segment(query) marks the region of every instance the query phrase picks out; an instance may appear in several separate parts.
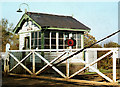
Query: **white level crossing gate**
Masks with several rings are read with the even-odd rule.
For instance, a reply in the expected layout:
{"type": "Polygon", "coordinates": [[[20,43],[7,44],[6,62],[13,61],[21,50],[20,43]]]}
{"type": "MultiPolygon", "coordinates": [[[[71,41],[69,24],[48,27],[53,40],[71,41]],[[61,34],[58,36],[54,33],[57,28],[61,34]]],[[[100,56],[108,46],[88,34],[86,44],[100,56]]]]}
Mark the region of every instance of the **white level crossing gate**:
{"type": "MultiPolygon", "coordinates": [[[[69,70],[70,72],[69,63],[70,63],[68,58],[68,60],[66,60],[66,66],[66,74],[65,74],[57,68],[55,64],[57,64],[55,63],[67,54],[72,55],[74,54],[69,52],[71,51],[71,50],[60,49],[60,50],[53,49],[53,50],[48,49],[36,50],[8,50],[6,53],[6,58],[4,60],[4,72],[8,73],[8,74],[10,73],[20,65],[21,67],[29,73],[29,75],[36,77],[39,73],[40,76],[41,72],[43,73],[51,67],[51,68],[61,76],[66,79],[70,79],[75,76],[79,74],[81,72],[87,69],[88,68],[92,70],[98,74],[99,75],[106,79],[108,81],[112,83],[116,83],[117,82],[116,79],[116,59],[120,57],[118,56],[119,52],[119,49],[117,48],[89,48],[84,51],[85,53],[85,57],[86,61],[81,58],[80,57],[80,61],[85,65],[82,69],[80,69],[71,75],[70,76],[69,70]],[[112,79],[101,72],[100,73],[99,69],[95,68],[93,65],[105,58],[107,56],[111,54],[113,56],[111,56],[113,59],[113,77],[112,79]],[[55,58],[51,61],[50,62],[39,53],[40,52],[47,52],[45,51],[49,52],[53,52],[58,51],[56,52],[61,52],[63,53],[59,55],[59,56],[55,58]],[[90,51],[97,51],[93,53],[96,53],[98,51],[108,51],[107,53],[98,58],[96,58],[96,60],[89,62],[86,60],[90,58],[89,57],[88,55],[90,51]],[[36,70],[36,61],[35,63],[36,56],[40,58],[40,59],[46,63],[46,65],[45,65],[37,71],[36,70]],[[26,52],[28,53],[25,57],[20,60],[13,54],[11,54],[16,52],[26,52]],[[31,57],[30,56],[32,57],[32,70],[31,70],[28,68],[26,66],[23,62],[27,59],[31,57]],[[11,63],[8,62],[11,62],[9,58],[10,58],[10,57],[14,59],[14,61],[18,62],[12,67],[10,69],[9,67],[11,63]]],[[[71,49],[73,50],[72,51],[76,51],[80,49],[71,49]]]]}

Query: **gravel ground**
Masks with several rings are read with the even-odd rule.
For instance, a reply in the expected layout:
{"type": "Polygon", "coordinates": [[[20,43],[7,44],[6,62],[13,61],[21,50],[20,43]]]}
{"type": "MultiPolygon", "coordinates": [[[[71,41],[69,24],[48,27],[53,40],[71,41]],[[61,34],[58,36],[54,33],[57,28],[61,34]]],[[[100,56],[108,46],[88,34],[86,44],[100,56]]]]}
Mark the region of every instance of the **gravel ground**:
{"type": "Polygon", "coordinates": [[[38,79],[25,78],[11,77],[3,77],[2,80],[2,87],[114,87],[112,86],[97,86],[93,85],[95,86],[88,84],[82,84],[74,83],[59,81],[48,80],[38,79]]]}

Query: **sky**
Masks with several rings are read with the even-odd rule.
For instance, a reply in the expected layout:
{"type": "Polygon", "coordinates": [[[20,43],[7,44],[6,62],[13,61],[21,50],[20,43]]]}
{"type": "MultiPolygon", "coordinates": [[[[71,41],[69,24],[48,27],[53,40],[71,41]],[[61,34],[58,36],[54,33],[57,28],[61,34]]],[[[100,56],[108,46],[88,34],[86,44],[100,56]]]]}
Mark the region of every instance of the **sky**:
{"type": "MultiPolygon", "coordinates": [[[[0,2],[0,19],[3,18],[4,18],[8,19],[9,23],[13,23],[15,27],[18,22],[23,14],[25,12],[21,13],[17,13],[16,11],[18,10],[20,4],[23,3],[27,3],[29,5],[29,9],[28,11],[33,12],[45,13],[52,14],[63,15],[68,16],[72,16],[79,21],[90,28],[91,28],[90,34],[94,36],[97,40],[99,40],[112,33],[118,30],[118,1],[113,1],[111,0],[111,2],[107,1],[98,1],[100,2],[93,0],[95,1],[75,1],[77,0],[71,1],[50,1],[52,2],[48,1],[32,1],[26,2],[22,0],[17,2],[13,1],[9,2],[10,1],[4,1],[0,2]]],[[[111,38],[110,38],[103,42],[104,43],[111,41],[118,42],[118,36],[116,35],[111,38]]],[[[25,7],[26,8],[28,9],[28,7],[26,5],[22,5],[21,8],[24,12],[25,7]]]]}

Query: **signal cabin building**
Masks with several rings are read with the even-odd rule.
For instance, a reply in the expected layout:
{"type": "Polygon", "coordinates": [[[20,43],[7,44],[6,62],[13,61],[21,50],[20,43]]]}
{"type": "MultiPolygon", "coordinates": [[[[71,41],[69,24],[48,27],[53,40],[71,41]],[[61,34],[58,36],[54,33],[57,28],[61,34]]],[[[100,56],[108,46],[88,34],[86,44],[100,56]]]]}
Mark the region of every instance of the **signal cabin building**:
{"type": "MultiPolygon", "coordinates": [[[[74,18],[70,16],[65,16],[49,14],[41,13],[28,12],[24,14],[23,15],[21,19],[20,19],[18,23],[14,29],[14,33],[19,34],[19,50],[34,49],[67,49],[68,45],[67,44],[67,40],[71,38],[73,38],[76,42],[76,43],[73,47],[72,45],[72,49],[80,49],[84,47],[84,36],[83,34],[90,31],[90,28],[89,28],[74,18]]],[[[61,52],[57,52],[58,51],[54,52],[48,52],[44,53],[44,57],[47,58],[49,59],[47,60],[53,60],[51,59],[56,57],[54,56],[58,56],[61,52]]],[[[79,62],[79,57],[82,57],[82,54],[77,56],[73,59],[77,62],[79,62]]],[[[73,60],[70,62],[74,62],[73,60]]]]}

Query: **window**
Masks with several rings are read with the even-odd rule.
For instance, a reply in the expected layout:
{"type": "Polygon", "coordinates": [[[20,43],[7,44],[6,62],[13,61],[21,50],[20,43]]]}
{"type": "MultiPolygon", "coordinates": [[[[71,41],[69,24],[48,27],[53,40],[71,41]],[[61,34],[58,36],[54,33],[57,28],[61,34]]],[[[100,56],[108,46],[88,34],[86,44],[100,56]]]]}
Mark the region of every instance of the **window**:
{"type": "MultiPolygon", "coordinates": [[[[68,32],[59,32],[51,31],[53,32],[49,31],[45,31],[44,36],[44,49],[58,49],[56,48],[61,49],[66,49],[68,47],[67,42],[68,38],[69,40],[70,34],[72,34],[72,38],[76,40],[76,46],[71,47],[74,49],[81,48],[81,33],[73,32],[74,33],[68,32]]],[[[35,32],[32,32],[31,35],[31,48],[36,49],[37,48],[41,49],[41,32],[39,31],[35,32]]]]}
{"type": "Polygon", "coordinates": [[[65,45],[64,40],[64,33],[63,32],[59,32],[59,38],[58,36],[59,42],[58,40],[59,44],[59,49],[63,49],[64,47],[64,43],[65,45]]]}
{"type": "Polygon", "coordinates": [[[45,32],[44,36],[45,40],[44,39],[45,43],[44,41],[45,45],[44,44],[45,49],[57,49],[58,46],[58,49],[66,49],[68,47],[67,42],[68,38],[69,40],[70,34],[72,34],[72,38],[76,40],[76,46],[71,47],[74,49],[79,48],[81,48],[81,34],[76,32],[73,33],[69,32],[52,32],[54,31],[50,32],[46,31],[48,32],[45,32]]]}
{"type": "Polygon", "coordinates": [[[59,41],[59,45],[58,43],[59,49],[66,49],[68,47],[67,42],[67,41],[69,38],[69,32],[59,32],[59,38],[58,36],[59,41]]]}
{"type": "Polygon", "coordinates": [[[79,32],[77,35],[77,48],[81,48],[81,34],[79,32]]]}
{"type": "Polygon", "coordinates": [[[44,34],[44,48],[46,49],[50,49],[50,32],[46,31],[44,34]]]}
{"type": "MultiPolygon", "coordinates": [[[[72,38],[77,42],[76,34],[77,36],[77,33],[76,33],[72,33],[72,38]]],[[[76,49],[76,47],[77,43],[76,44],[74,47],[73,45],[73,49],[76,49]]]]}
{"type": "Polygon", "coordinates": [[[26,49],[30,48],[30,44],[29,37],[25,37],[25,49],[26,49]]]}
{"type": "MultiPolygon", "coordinates": [[[[71,32],[59,32],[59,49],[66,49],[68,47],[67,42],[67,41],[70,37],[71,32]]],[[[76,39],[76,46],[71,47],[74,49],[81,48],[81,33],[74,32],[73,34],[72,32],[72,37],[75,41],[76,39]]]]}
{"type": "Polygon", "coordinates": [[[67,48],[68,46],[67,41],[69,38],[69,34],[71,33],[65,32],[64,35],[65,43],[64,44],[64,48],[67,48]]]}
{"type": "Polygon", "coordinates": [[[32,32],[31,35],[31,48],[34,49],[39,48],[40,50],[41,46],[41,32],[37,31],[38,32],[32,32]]]}
{"type": "Polygon", "coordinates": [[[51,49],[56,49],[56,32],[51,32],[51,49]]]}

